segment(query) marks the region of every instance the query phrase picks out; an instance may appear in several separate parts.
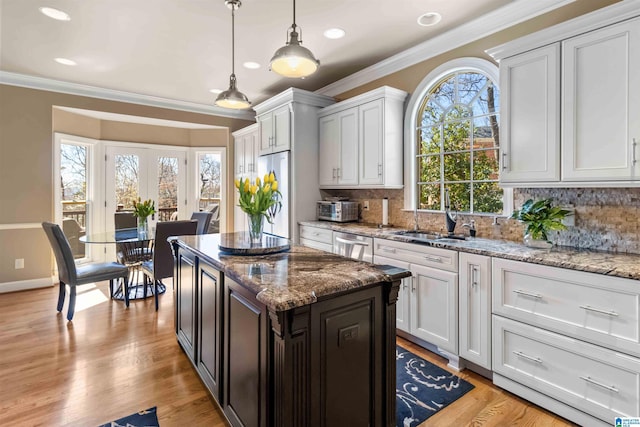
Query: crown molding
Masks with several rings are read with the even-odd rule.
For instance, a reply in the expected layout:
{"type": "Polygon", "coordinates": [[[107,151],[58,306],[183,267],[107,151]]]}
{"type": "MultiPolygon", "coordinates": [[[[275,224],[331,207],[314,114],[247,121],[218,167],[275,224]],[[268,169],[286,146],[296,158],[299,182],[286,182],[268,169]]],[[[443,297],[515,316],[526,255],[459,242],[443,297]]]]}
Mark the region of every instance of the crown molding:
{"type": "Polygon", "coordinates": [[[590,31],[623,21],[629,19],[640,16],[640,0],[626,0],[603,8],[536,32],[519,38],[487,50],[486,53],[496,60],[504,58],[556,42],[590,31]]]}
{"type": "Polygon", "coordinates": [[[510,4],[477,18],[454,29],[426,41],[324,87],[316,91],[316,93],[331,96],[335,96],[434,57],[441,54],[485,37],[573,2],[576,0],[514,0],[510,4]]]}
{"type": "Polygon", "coordinates": [[[335,99],[331,97],[300,89],[291,87],[261,103],[255,106],[254,109],[258,115],[262,114],[273,109],[292,102],[304,104],[316,107],[322,108],[335,103],[335,99]]]}
{"type": "Polygon", "coordinates": [[[8,85],[88,97],[148,106],[218,116],[251,121],[255,120],[255,112],[251,110],[230,110],[210,105],[146,95],[138,94],[86,85],[4,71],[0,71],[0,84],[8,85]]]}

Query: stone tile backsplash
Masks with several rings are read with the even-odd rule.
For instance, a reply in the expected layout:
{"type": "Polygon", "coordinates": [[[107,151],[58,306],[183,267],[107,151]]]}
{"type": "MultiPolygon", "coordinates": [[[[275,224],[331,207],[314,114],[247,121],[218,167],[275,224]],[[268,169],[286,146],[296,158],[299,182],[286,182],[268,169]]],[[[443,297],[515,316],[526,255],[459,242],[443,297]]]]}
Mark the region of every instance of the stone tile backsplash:
{"type": "MultiPolygon", "coordinates": [[[[535,188],[535,189],[514,189],[514,204],[518,209],[526,199],[552,198],[558,205],[569,206],[575,209],[575,225],[564,231],[551,233],[550,239],[559,245],[627,253],[640,253],[640,188],[535,188]]],[[[404,195],[403,190],[374,190],[334,190],[321,192],[323,196],[342,196],[361,203],[365,200],[369,201],[369,211],[361,211],[362,222],[378,224],[382,221],[382,198],[389,197],[389,223],[394,226],[404,228],[413,228],[414,222],[413,211],[403,211],[404,195]]],[[[475,219],[478,237],[493,238],[521,242],[525,228],[518,221],[498,216],[496,225],[492,216],[468,215],[461,214],[455,232],[469,234],[461,225],[475,219]]],[[[446,232],[444,214],[437,213],[418,212],[418,221],[420,229],[432,231],[446,232]]]]}

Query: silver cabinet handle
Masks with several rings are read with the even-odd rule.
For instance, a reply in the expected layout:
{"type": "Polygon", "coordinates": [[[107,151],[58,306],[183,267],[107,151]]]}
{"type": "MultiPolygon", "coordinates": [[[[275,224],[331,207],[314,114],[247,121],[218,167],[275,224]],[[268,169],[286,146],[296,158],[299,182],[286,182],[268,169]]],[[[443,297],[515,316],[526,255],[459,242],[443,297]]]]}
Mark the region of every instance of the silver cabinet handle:
{"type": "Polygon", "coordinates": [[[321,234],[317,232],[313,232],[312,235],[317,236],[319,236],[321,234]]]}
{"type": "Polygon", "coordinates": [[[332,178],[335,179],[336,177],[336,168],[333,168],[332,171],[332,178]]]}
{"type": "Polygon", "coordinates": [[[381,247],[380,249],[385,252],[392,253],[396,253],[396,249],[392,248],[385,247],[381,247]]]}
{"type": "Polygon", "coordinates": [[[407,285],[406,280],[403,280],[402,285],[403,289],[407,290],[405,289],[407,289],[407,285]]]}
{"type": "Polygon", "coordinates": [[[588,305],[580,305],[580,308],[585,309],[583,310],[591,311],[611,316],[618,317],[619,315],[618,313],[612,310],[599,309],[588,305]]]}
{"type": "Polygon", "coordinates": [[[341,178],[341,173],[340,175],[341,168],[337,168],[336,171],[337,169],[337,178],[341,178]]]}
{"type": "Polygon", "coordinates": [[[502,155],[502,170],[507,170],[507,154],[509,153],[503,152],[502,155]]]}
{"type": "Polygon", "coordinates": [[[335,239],[336,241],[341,243],[348,244],[363,246],[368,246],[370,245],[366,242],[363,242],[355,240],[346,239],[339,237],[336,236],[335,239]]]}
{"type": "Polygon", "coordinates": [[[434,262],[441,263],[443,262],[441,258],[436,256],[424,255],[424,259],[434,262]]]}
{"type": "Polygon", "coordinates": [[[472,266],[472,273],[471,271],[472,280],[471,285],[474,287],[478,285],[478,280],[477,276],[478,272],[478,268],[476,266],[472,266]]]}
{"type": "Polygon", "coordinates": [[[636,155],[636,149],[637,145],[636,138],[633,138],[632,147],[632,163],[634,166],[637,162],[636,155]]]}
{"type": "Polygon", "coordinates": [[[603,388],[616,393],[619,393],[619,390],[614,386],[609,386],[600,382],[595,380],[588,376],[580,376],[581,379],[585,381],[603,388]]]}
{"type": "Polygon", "coordinates": [[[414,276],[411,277],[412,285],[412,292],[415,292],[416,288],[416,284],[415,283],[416,277],[414,276]]]}
{"type": "Polygon", "coordinates": [[[378,164],[378,176],[382,176],[382,164],[378,164]]]}
{"type": "Polygon", "coordinates": [[[528,355],[520,351],[513,351],[513,355],[514,354],[519,357],[541,364],[543,361],[539,358],[531,356],[528,355]]]}
{"type": "Polygon", "coordinates": [[[520,290],[513,290],[514,293],[525,296],[530,297],[537,299],[542,299],[542,295],[538,294],[536,294],[520,290]]]}

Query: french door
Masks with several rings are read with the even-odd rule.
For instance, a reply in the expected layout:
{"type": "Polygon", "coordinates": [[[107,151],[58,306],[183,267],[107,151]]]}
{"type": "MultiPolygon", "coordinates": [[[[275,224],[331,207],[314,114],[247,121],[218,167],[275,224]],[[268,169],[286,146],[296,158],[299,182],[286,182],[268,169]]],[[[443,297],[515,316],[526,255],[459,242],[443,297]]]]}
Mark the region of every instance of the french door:
{"type": "Polygon", "coordinates": [[[114,213],[120,211],[132,211],[134,201],[152,199],[155,203],[156,213],[149,221],[149,226],[153,229],[158,221],[166,221],[185,217],[186,201],[187,197],[186,186],[186,156],[184,150],[172,150],[111,145],[106,147],[105,154],[105,230],[110,231],[114,230],[114,213]]]}

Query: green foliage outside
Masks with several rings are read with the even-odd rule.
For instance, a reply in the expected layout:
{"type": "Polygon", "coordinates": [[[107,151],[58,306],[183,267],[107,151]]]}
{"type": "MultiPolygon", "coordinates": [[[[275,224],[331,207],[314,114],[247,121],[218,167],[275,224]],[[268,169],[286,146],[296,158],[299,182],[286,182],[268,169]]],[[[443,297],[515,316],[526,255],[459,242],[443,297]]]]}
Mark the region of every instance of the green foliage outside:
{"type": "Polygon", "coordinates": [[[432,90],[425,100],[419,125],[418,134],[419,147],[418,170],[420,209],[440,210],[442,206],[443,189],[442,184],[450,190],[451,209],[463,212],[501,213],[503,208],[503,191],[498,185],[498,150],[499,146],[497,106],[498,102],[496,90],[488,79],[484,75],[477,73],[458,73],[446,78],[432,90]]]}

